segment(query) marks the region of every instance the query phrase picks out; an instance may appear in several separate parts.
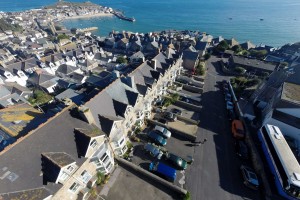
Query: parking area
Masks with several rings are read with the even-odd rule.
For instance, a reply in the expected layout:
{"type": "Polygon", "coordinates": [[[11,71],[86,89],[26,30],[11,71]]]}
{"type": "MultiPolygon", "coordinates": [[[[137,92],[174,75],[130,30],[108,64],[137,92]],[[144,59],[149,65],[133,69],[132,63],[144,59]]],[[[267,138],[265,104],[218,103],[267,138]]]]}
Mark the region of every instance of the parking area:
{"type": "MultiPolygon", "coordinates": [[[[190,162],[193,158],[193,154],[195,143],[191,142],[190,138],[183,136],[185,135],[175,134],[176,131],[172,131],[175,129],[180,132],[192,135],[196,135],[198,129],[198,125],[199,113],[192,109],[187,109],[181,106],[172,104],[165,109],[153,114],[153,121],[146,126],[140,133],[136,135],[140,140],[140,142],[134,142],[134,148],[132,155],[131,162],[141,167],[146,170],[149,170],[149,166],[151,162],[160,161],[158,162],[163,163],[176,169],[176,179],[173,184],[184,189],[187,181],[185,177],[186,177],[185,170],[180,169],[173,166],[167,160],[165,155],[173,154],[181,158],[185,161],[190,162]],[[170,128],[172,136],[170,138],[166,138],[166,144],[162,147],[156,144],[154,147],[161,150],[165,154],[160,158],[152,155],[145,150],[145,145],[149,143],[154,144],[152,139],[151,141],[147,135],[147,134],[153,130],[156,125],[155,122],[159,122],[165,125],[170,128]],[[166,120],[163,122],[160,120],[165,118],[164,117],[165,112],[176,112],[177,120],[166,120]]],[[[191,167],[188,163],[187,168],[191,167]]]]}
{"type": "Polygon", "coordinates": [[[107,194],[103,195],[104,199],[111,200],[121,199],[124,200],[129,200],[152,199],[156,199],[169,200],[174,199],[172,196],[172,191],[162,186],[153,183],[153,181],[148,178],[140,175],[142,174],[137,174],[129,169],[120,166],[116,169],[118,174],[117,178],[110,189],[107,194]]]}

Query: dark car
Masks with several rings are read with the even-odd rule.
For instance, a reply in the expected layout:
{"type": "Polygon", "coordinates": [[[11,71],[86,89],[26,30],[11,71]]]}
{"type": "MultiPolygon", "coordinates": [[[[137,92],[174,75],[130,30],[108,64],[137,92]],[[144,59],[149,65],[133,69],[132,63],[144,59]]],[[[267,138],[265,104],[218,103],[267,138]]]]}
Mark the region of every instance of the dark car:
{"type": "Polygon", "coordinates": [[[240,168],[244,181],[244,184],[248,187],[252,189],[253,189],[257,190],[259,186],[259,182],[257,177],[253,169],[247,166],[243,165],[240,168]]]}
{"type": "Polygon", "coordinates": [[[187,103],[190,103],[190,100],[186,97],[181,97],[180,100],[187,103]]]}
{"type": "Polygon", "coordinates": [[[148,143],[144,145],[144,150],[149,153],[152,157],[159,159],[161,159],[161,158],[163,154],[163,153],[157,146],[153,144],[148,143]]]}
{"type": "Polygon", "coordinates": [[[228,110],[228,120],[232,121],[236,119],[236,115],[234,111],[235,110],[228,110]]]}
{"type": "Polygon", "coordinates": [[[170,112],[165,112],[164,114],[164,118],[170,121],[176,121],[177,119],[177,117],[174,113],[170,112]]]}
{"type": "Polygon", "coordinates": [[[245,142],[240,140],[236,140],[235,143],[235,150],[237,155],[243,159],[248,159],[249,157],[249,153],[248,148],[245,142]]]}
{"type": "Polygon", "coordinates": [[[231,94],[229,93],[225,93],[225,101],[231,101],[231,94]]]}
{"type": "Polygon", "coordinates": [[[176,108],[173,108],[169,111],[177,115],[182,115],[182,111],[181,110],[176,108]]]}
{"type": "Polygon", "coordinates": [[[147,135],[151,141],[152,140],[155,144],[162,146],[166,145],[167,144],[167,140],[164,138],[158,133],[156,132],[158,131],[152,130],[154,131],[149,131],[147,135]]]}
{"type": "Polygon", "coordinates": [[[167,120],[163,118],[161,118],[157,121],[163,124],[167,124],[167,120]]]}
{"type": "Polygon", "coordinates": [[[179,170],[185,170],[187,167],[187,162],[185,160],[178,156],[174,154],[170,153],[166,153],[163,157],[166,162],[167,162],[175,168],[179,170]]]}

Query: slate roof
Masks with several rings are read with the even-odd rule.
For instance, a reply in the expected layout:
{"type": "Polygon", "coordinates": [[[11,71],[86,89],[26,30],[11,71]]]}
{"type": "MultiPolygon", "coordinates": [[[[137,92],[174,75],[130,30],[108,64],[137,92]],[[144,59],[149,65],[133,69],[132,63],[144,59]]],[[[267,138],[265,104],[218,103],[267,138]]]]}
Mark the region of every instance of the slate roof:
{"type": "Polygon", "coordinates": [[[232,57],[234,64],[239,65],[262,69],[264,70],[273,71],[276,69],[277,66],[278,65],[263,61],[261,61],[256,59],[252,59],[244,57],[238,56],[232,56],[232,57]]]}
{"type": "Polygon", "coordinates": [[[57,79],[57,77],[46,72],[41,70],[37,71],[29,78],[29,81],[35,84],[40,85],[54,79],[57,79]]]}
{"type": "Polygon", "coordinates": [[[65,109],[50,122],[46,123],[40,128],[23,140],[21,141],[12,148],[0,156],[0,169],[5,169],[1,174],[6,173],[11,176],[7,176],[3,179],[0,179],[0,193],[5,193],[30,189],[44,187],[54,193],[63,186],[50,183],[44,186],[43,177],[41,174],[42,167],[41,158],[41,154],[47,152],[63,152],[69,155],[74,159],[79,167],[86,160],[78,158],[78,153],[74,137],[74,127],[88,128],[91,126],[79,119],[71,116],[69,109],[65,109]],[[12,176],[16,179],[8,179],[12,176]]]}
{"type": "Polygon", "coordinates": [[[286,82],[292,83],[300,85],[300,64],[299,64],[295,66],[293,66],[293,69],[294,73],[289,76],[286,80],[286,82]]]}
{"type": "Polygon", "coordinates": [[[38,188],[24,191],[20,191],[12,193],[0,194],[0,199],[3,200],[39,200],[44,199],[52,195],[51,192],[44,187],[42,187],[38,188]]]}
{"type": "Polygon", "coordinates": [[[196,51],[197,50],[201,50],[202,51],[206,50],[207,44],[207,42],[205,42],[197,41],[196,45],[195,46],[196,51]]]}
{"type": "Polygon", "coordinates": [[[183,60],[188,59],[188,60],[192,60],[196,61],[199,55],[198,52],[187,51],[183,51],[183,57],[182,55],[183,60]]]}
{"type": "Polygon", "coordinates": [[[56,72],[59,72],[64,74],[67,75],[71,74],[73,72],[79,68],[76,68],[76,67],[64,64],[62,65],[60,65],[57,70],[56,72]]]}
{"type": "Polygon", "coordinates": [[[59,174],[62,168],[73,163],[75,163],[75,161],[71,156],[66,153],[62,152],[47,152],[41,154],[42,167],[43,175],[46,180],[50,182],[56,182],[59,174]]]}

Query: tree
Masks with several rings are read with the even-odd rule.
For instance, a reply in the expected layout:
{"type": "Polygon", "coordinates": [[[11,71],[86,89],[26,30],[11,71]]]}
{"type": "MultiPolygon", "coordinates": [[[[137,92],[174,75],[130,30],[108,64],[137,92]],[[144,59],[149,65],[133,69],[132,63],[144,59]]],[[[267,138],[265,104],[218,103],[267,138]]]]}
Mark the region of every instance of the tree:
{"type": "Polygon", "coordinates": [[[222,40],[217,46],[218,47],[216,47],[218,51],[223,52],[229,48],[229,46],[226,40],[222,40]]]}
{"type": "Polygon", "coordinates": [[[127,64],[128,60],[127,62],[127,59],[121,56],[119,56],[116,61],[117,63],[122,64],[127,64]]]}
{"type": "Polygon", "coordinates": [[[69,39],[69,36],[65,34],[61,34],[57,36],[57,40],[59,41],[63,39],[69,39]]]}
{"type": "Polygon", "coordinates": [[[234,45],[232,48],[232,50],[236,53],[238,53],[242,51],[243,50],[241,46],[239,45],[234,45]]]}

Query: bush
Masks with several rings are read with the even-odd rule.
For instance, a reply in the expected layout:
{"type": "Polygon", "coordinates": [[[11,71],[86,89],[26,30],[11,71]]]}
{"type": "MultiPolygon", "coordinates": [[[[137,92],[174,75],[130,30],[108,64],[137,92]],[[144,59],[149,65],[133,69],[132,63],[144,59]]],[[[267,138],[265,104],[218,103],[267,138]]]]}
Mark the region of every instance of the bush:
{"type": "Polygon", "coordinates": [[[240,75],[244,74],[246,71],[243,67],[236,67],[235,66],[234,71],[240,75]]]}
{"type": "Polygon", "coordinates": [[[103,183],[105,175],[101,172],[97,172],[97,179],[96,184],[99,185],[103,183]]]}
{"type": "Polygon", "coordinates": [[[122,64],[127,64],[128,60],[127,62],[127,59],[121,56],[119,56],[116,61],[117,63],[122,64]]]}
{"type": "Polygon", "coordinates": [[[257,58],[262,59],[268,54],[267,50],[250,50],[250,54],[252,57],[256,57],[257,58]]]}
{"type": "Polygon", "coordinates": [[[204,59],[207,60],[211,57],[211,54],[207,53],[204,55],[204,59]]]}
{"type": "Polygon", "coordinates": [[[260,83],[260,80],[256,78],[257,79],[252,79],[247,81],[245,85],[248,87],[251,87],[256,85],[260,83]]]}
{"type": "Polygon", "coordinates": [[[183,200],[191,200],[191,196],[190,192],[188,192],[184,195],[183,200]]]}
{"type": "Polygon", "coordinates": [[[30,97],[29,97],[28,101],[33,105],[39,105],[44,104],[52,100],[52,96],[50,96],[50,95],[46,93],[41,90],[34,90],[33,95],[30,97]]]}
{"type": "Polygon", "coordinates": [[[205,74],[205,68],[204,67],[200,62],[197,66],[196,70],[196,74],[202,76],[205,74]]]}

